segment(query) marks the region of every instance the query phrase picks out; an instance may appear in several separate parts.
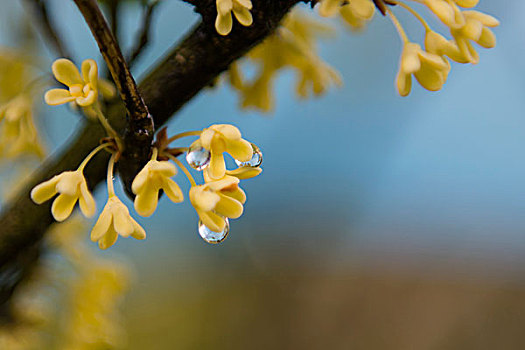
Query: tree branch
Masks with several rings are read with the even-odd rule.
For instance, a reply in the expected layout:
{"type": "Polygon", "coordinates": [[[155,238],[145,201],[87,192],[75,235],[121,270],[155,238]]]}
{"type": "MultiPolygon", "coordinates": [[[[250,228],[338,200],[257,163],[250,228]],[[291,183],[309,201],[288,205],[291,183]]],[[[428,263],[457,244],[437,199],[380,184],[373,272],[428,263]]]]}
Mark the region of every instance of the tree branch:
{"type": "MultiPolygon", "coordinates": [[[[178,110],[211,82],[232,63],[274,31],[283,17],[300,0],[259,0],[253,10],[254,24],[247,28],[236,24],[230,35],[223,37],[217,34],[214,27],[214,18],[216,14],[213,0],[201,1],[197,9],[203,16],[203,20],[145,79],[139,86],[143,97],[155,117],[157,126],[162,125],[178,110]]],[[[13,201],[6,204],[0,220],[0,305],[6,305],[14,287],[13,278],[21,278],[22,274],[13,272],[27,270],[31,247],[37,246],[50,224],[54,222],[50,212],[51,202],[38,206],[31,201],[29,193],[35,185],[63,171],[76,168],[88,152],[95,147],[104,135],[103,129],[97,123],[88,123],[67,143],[67,147],[59,156],[50,159],[34,174],[29,182],[13,201]]],[[[89,184],[92,188],[104,179],[108,155],[101,152],[89,164],[84,172],[89,184]]],[[[108,106],[107,113],[111,122],[118,128],[124,127],[122,118],[123,108],[119,101],[108,106]]],[[[121,177],[126,175],[121,168],[121,177]]]]}
{"type": "Polygon", "coordinates": [[[142,97],[139,92],[138,88],[122,54],[119,46],[111,32],[95,0],[74,0],[97,41],[101,53],[115,82],[126,109],[129,120],[125,132],[124,141],[125,148],[120,158],[119,167],[123,174],[130,174],[124,178],[128,195],[133,196],[131,192],[131,181],[144,165],[149,156],[154,134],[154,122],[142,97]]]}

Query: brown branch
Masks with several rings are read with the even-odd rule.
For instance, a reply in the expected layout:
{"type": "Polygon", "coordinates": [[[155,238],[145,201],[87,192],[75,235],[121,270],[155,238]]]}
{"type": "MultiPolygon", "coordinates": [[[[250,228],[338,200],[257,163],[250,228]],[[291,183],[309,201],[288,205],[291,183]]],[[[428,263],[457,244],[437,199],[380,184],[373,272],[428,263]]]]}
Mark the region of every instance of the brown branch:
{"type": "Polygon", "coordinates": [[[154,0],[146,5],[144,10],[142,22],[142,27],[138,39],[134,48],[129,56],[128,63],[131,68],[138,57],[142,53],[144,49],[148,44],[150,35],[150,31],[153,15],[158,4],[160,4],[160,0],[154,0]]]}
{"type": "Polygon", "coordinates": [[[37,20],[41,29],[42,35],[47,42],[53,47],[56,52],[60,57],[71,58],[70,54],[64,45],[62,40],[58,34],[55,28],[53,23],[49,17],[45,0],[25,0],[26,5],[31,7],[33,15],[37,20]]]}
{"type": "MultiPolygon", "coordinates": [[[[129,174],[134,177],[144,165],[149,156],[154,134],[154,122],[142,97],[120,49],[105,20],[95,0],[74,0],[97,41],[101,53],[115,82],[127,112],[128,118],[124,138],[125,148],[120,159],[119,168],[123,174],[129,174]]],[[[133,196],[128,185],[128,195],[133,196]]],[[[131,183],[127,176],[126,183],[131,183]]]]}
{"type": "MultiPolygon", "coordinates": [[[[248,28],[236,25],[231,34],[225,37],[220,36],[215,32],[213,11],[210,6],[198,7],[204,19],[145,79],[139,86],[145,100],[155,117],[157,125],[161,125],[227,68],[233,62],[274,31],[283,17],[299,0],[259,0],[253,10],[254,24],[248,28]]],[[[67,144],[67,148],[53,158],[49,159],[32,177],[25,188],[10,202],[6,204],[0,218],[0,306],[7,303],[14,287],[31,260],[28,256],[39,243],[50,224],[54,221],[50,213],[51,202],[39,206],[34,204],[29,197],[30,190],[37,184],[63,171],[75,169],[89,151],[95,147],[104,135],[102,128],[96,122],[85,125],[67,144]]],[[[101,153],[93,159],[85,170],[85,175],[91,188],[95,186],[103,180],[108,159],[107,154],[101,153]]],[[[120,103],[116,102],[109,106],[107,113],[111,121],[118,129],[124,127],[124,122],[121,117],[124,109],[120,103]]],[[[201,1],[201,5],[211,5],[213,0],[201,1]]],[[[121,177],[125,178],[128,174],[121,168],[121,177]]]]}

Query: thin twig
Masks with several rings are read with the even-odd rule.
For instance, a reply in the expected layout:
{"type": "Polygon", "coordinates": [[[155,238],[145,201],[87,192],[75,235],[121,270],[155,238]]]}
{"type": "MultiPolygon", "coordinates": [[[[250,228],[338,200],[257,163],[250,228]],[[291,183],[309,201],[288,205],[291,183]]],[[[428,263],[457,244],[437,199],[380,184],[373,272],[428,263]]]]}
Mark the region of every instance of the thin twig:
{"type": "Polygon", "coordinates": [[[134,48],[131,52],[128,61],[129,66],[131,67],[147,45],[149,41],[151,24],[154,11],[160,2],[159,0],[154,0],[146,5],[144,9],[142,23],[142,27],[134,48]]]}
{"type": "Polygon", "coordinates": [[[40,32],[42,32],[44,39],[53,47],[57,54],[61,57],[67,58],[71,58],[70,54],[63,43],[54,26],[54,24],[49,17],[47,9],[47,5],[45,0],[25,0],[25,3],[32,8],[33,15],[37,20],[41,29],[40,32]]]}

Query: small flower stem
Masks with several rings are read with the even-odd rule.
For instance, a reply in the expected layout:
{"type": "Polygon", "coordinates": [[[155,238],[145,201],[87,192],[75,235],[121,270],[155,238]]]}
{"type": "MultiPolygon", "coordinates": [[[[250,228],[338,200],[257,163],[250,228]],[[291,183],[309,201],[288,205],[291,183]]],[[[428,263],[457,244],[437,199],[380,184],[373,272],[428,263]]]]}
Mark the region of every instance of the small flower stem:
{"type": "Polygon", "coordinates": [[[431,29],[427,22],[423,19],[421,15],[408,5],[402,2],[394,1],[392,1],[392,3],[400,6],[408,11],[418,19],[425,28],[426,32],[431,31],[431,29]]]}
{"type": "Polygon", "coordinates": [[[390,18],[397,30],[401,38],[405,44],[409,42],[409,40],[402,26],[395,15],[394,15],[392,11],[387,7],[386,10],[389,15],[390,18]]]}
{"type": "Polygon", "coordinates": [[[113,153],[110,159],[108,164],[107,175],[107,185],[108,197],[110,198],[114,196],[115,196],[114,186],[113,179],[114,165],[115,163],[116,153],[113,153]]]}
{"type": "Polygon", "coordinates": [[[83,171],[85,167],[92,158],[101,150],[111,145],[111,143],[107,142],[109,143],[104,143],[98,146],[89,153],[79,166],[78,169],[78,170],[83,171]]]}
{"type": "Polygon", "coordinates": [[[197,185],[194,179],[191,174],[188,170],[179,159],[170,154],[166,154],[167,157],[178,165],[185,174],[191,184],[192,187],[197,185]]]}
{"type": "Polygon", "coordinates": [[[167,144],[169,144],[174,141],[181,138],[189,136],[200,136],[202,132],[203,131],[187,131],[189,132],[184,132],[173,136],[168,139],[167,144]]]}
{"type": "Polygon", "coordinates": [[[109,123],[107,119],[102,112],[100,108],[100,107],[98,100],[93,106],[93,108],[100,122],[108,134],[109,136],[114,138],[121,153],[124,149],[124,146],[122,141],[119,135],[118,134],[109,123]]]}
{"type": "Polygon", "coordinates": [[[152,153],[151,160],[157,160],[158,154],[158,150],[155,146],[152,150],[152,153]]]}

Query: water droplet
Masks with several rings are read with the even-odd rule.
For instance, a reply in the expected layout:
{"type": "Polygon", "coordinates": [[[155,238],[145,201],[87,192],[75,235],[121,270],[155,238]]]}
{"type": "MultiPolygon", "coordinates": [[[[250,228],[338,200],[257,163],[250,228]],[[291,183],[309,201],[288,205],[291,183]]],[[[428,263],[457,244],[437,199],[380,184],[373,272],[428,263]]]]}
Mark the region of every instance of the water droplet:
{"type": "Polygon", "coordinates": [[[190,147],[187,153],[186,158],[187,163],[193,168],[199,171],[205,169],[209,165],[210,159],[210,152],[203,147],[200,143],[193,143],[190,147]]]}
{"type": "Polygon", "coordinates": [[[253,154],[252,159],[246,162],[241,162],[237,160],[235,160],[236,164],[240,167],[258,167],[262,164],[263,158],[262,152],[260,150],[256,145],[252,143],[251,145],[253,150],[253,154]]]}
{"type": "Polygon", "coordinates": [[[215,232],[211,230],[200,221],[199,220],[198,229],[200,235],[207,243],[216,244],[221,242],[225,240],[229,232],[229,222],[227,218],[225,218],[226,225],[223,231],[221,232],[215,232]]]}

